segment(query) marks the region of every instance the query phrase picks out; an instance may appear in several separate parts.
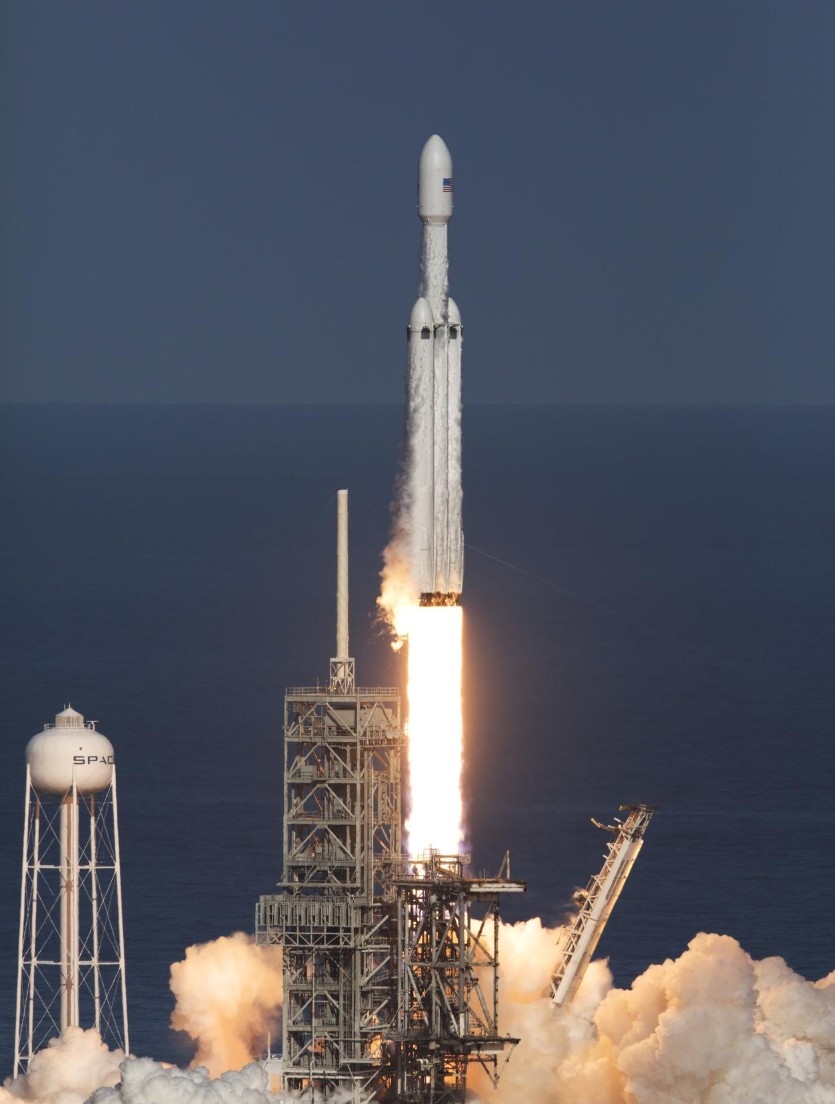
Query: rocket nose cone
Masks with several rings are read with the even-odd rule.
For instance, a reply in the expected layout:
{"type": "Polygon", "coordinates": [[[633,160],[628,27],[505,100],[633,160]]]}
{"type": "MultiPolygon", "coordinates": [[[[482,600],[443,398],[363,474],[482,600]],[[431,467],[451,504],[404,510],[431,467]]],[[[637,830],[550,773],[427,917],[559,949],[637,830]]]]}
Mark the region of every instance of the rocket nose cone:
{"type": "Polygon", "coordinates": [[[452,161],[450,152],[443,139],[438,134],[433,134],[426,142],[421,152],[419,165],[421,173],[430,167],[445,171],[452,172],[452,161]]]}
{"type": "Polygon", "coordinates": [[[434,322],[432,311],[428,301],[424,298],[419,298],[416,302],[411,312],[409,324],[409,329],[415,332],[419,332],[426,327],[433,328],[434,322]]]}
{"type": "Polygon", "coordinates": [[[450,152],[442,138],[437,134],[431,136],[425,144],[420,156],[418,178],[418,212],[422,220],[434,223],[442,223],[448,221],[452,214],[453,206],[453,167],[450,152]]]}

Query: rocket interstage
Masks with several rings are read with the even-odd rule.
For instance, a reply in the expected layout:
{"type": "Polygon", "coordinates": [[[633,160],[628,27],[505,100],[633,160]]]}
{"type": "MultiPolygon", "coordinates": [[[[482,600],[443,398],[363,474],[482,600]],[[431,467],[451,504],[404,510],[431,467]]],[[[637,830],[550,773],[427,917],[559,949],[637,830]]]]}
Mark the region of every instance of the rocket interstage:
{"type": "Polygon", "coordinates": [[[425,144],[420,157],[418,175],[418,212],[422,225],[420,294],[411,314],[408,330],[408,421],[410,448],[408,500],[410,512],[411,562],[421,606],[459,605],[463,579],[463,538],[461,516],[461,365],[462,331],[460,311],[449,296],[447,226],[453,211],[453,172],[450,152],[440,136],[434,134],[425,144]]]}

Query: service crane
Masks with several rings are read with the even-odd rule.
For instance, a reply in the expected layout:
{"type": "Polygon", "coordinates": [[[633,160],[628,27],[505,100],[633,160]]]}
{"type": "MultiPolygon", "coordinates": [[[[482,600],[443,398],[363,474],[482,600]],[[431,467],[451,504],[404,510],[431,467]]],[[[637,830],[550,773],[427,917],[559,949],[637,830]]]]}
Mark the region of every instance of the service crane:
{"type": "Polygon", "coordinates": [[[613,838],[608,843],[603,865],[599,873],[591,878],[586,889],[576,891],[574,898],[580,908],[577,917],[561,942],[561,961],[551,980],[552,999],[555,1006],[560,1007],[570,1004],[575,995],[609,918],[643,844],[644,833],[658,805],[621,805],[618,811],[629,813],[624,822],[615,817],[615,825],[605,825],[591,817],[595,826],[611,834],[613,838]]]}

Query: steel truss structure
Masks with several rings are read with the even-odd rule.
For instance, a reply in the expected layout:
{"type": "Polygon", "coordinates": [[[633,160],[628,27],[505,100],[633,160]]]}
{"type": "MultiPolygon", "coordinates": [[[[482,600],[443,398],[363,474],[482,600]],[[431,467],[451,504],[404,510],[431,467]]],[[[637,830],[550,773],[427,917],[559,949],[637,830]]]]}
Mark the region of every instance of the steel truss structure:
{"type": "Polygon", "coordinates": [[[592,818],[592,823],[598,828],[611,834],[600,872],[591,878],[585,890],[578,890],[573,897],[580,909],[573,924],[566,932],[560,944],[561,957],[551,982],[551,994],[553,1002],[557,1007],[570,1004],[575,996],[620,894],[643,846],[644,834],[658,805],[620,805],[619,811],[629,813],[622,823],[617,817],[615,825],[605,825],[592,818]]]}
{"type": "Polygon", "coordinates": [[[110,786],[98,793],[81,793],[75,783],[63,794],[45,794],[35,791],[27,768],[18,961],[14,1076],[27,1072],[32,1057],[68,1026],[96,1027],[106,1045],[129,1052],[123,923],[115,766],[110,786]]]}
{"type": "Polygon", "coordinates": [[[352,1101],[394,1100],[420,1104],[462,1104],[469,1063],[478,1062],[497,1081],[499,1059],[519,1041],[498,1035],[498,918],[500,894],[526,888],[508,876],[465,876],[467,857],[430,853],[415,862],[401,855],[401,760],[403,745],[397,688],[359,688],[348,694],[332,666],[333,688],[290,688],[285,696],[284,757],[284,869],[279,893],[261,897],[256,908],[256,941],[283,947],[282,1088],[324,1099],[337,1090],[352,1101]]]}
{"type": "Polygon", "coordinates": [[[379,1091],[382,1068],[386,1065],[382,1041],[395,1012],[392,963],[393,875],[401,866],[401,766],[403,739],[398,688],[354,688],[351,668],[341,659],[331,662],[331,687],[290,687],[285,698],[284,735],[284,865],[280,893],[261,897],[256,908],[256,941],[280,944],[283,949],[283,1087],[287,1090],[328,1094],[340,1088],[356,1101],[365,1101],[379,1091]]]}
{"type": "Polygon", "coordinates": [[[498,1036],[498,899],[501,892],[524,890],[524,885],[507,877],[465,877],[466,858],[429,853],[416,861],[402,856],[402,760],[404,747],[398,688],[356,688],[354,660],[348,656],[348,602],[347,491],[337,492],[337,634],[328,687],[293,687],[286,691],[284,714],[283,874],[278,893],[262,896],[256,907],[256,941],[283,948],[283,1001],[281,1079],[283,1090],[313,1102],[339,1092],[340,1102],[406,1101],[410,1104],[464,1104],[467,1065],[478,1060],[496,1080],[498,1057],[517,1041],[498,1036]]]}
{"type": "Polygon", "coordinates": [[[508,1055],[519,1040],[498,1035],[499,897],[504,892],[523,892],[526,886],[507,877],[466,877],[464,872],[468,857],[429,853],[396,880],[398,1010],[391,1031],[395,1099],[410,1104],[461,1104],[465,1097],[468,1064],[478,1061],[497,1082],[499,1055],[508,1055]]]}

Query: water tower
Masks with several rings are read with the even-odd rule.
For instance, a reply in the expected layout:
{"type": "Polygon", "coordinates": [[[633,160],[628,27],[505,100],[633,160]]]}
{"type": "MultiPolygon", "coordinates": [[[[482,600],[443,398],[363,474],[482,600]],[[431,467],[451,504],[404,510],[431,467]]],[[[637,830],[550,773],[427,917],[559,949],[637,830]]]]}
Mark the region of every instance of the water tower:
{"type": "Polygon", "coordinates": [[[27,1071],[33,1055],[69,1027],[96,1028],[107,1045],[129,1051],[116,781],[113,747],[109,740],[70,706],[56,715],[54,723],[32,738],[26,747],[26,780],[16,1014],[16,1043],[14,1075],[27,1071]]]}

